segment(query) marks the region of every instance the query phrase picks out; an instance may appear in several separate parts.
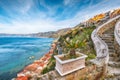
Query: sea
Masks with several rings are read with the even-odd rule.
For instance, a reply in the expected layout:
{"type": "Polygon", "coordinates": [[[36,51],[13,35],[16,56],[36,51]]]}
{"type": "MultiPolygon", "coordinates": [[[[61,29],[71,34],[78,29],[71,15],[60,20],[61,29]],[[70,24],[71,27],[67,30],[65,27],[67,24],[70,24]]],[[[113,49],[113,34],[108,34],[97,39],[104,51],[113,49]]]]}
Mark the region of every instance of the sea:
{"type": "Polygon", "coordinates": [[[24,69],[23,68],[29,64],[30,64],[35,60],[39,59],[46,53],[50,50],[50,47],[54,39],[52,38],[42,38],[26,37],[13,37],[11,36],[3,37],[4,36],[0,37],[0,80],[10,80],[18,75],[16,74],[24,69]],[[32,60],[31,58],[32,56],[32,60]]]}

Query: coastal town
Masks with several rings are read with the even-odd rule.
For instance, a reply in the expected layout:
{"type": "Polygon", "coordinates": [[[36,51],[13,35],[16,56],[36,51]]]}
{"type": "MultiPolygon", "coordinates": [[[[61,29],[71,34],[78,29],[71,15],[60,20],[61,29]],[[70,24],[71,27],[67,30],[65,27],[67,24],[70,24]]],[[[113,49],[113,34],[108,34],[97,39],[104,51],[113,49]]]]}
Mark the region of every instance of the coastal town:
{"type": "Polygon", "coordinates": [[[22,70],[24,71],[19,72],[17,75],[17,76],[16,80],[27,80],[32,76],[37,75],[38,77],[41,73],[41,72],[47,65],[48,64],[51,57],[55,48],[56,48],[56,44],[53,43],[51,46],[51,47],[50,51],[43,56],[43,57],[38,60],[36,60],[31,64],[27,66],[22,70]]]}
{"type": "MultiPolygon", "coordinates": [[[[17,74],[17,77],[12,79],[13,80],[28,80],[33,77],[36,76],[38,77],[39,75],[39,77],[43,75],[41,73],[44,68],[47,67],[48,63],[49,63],[51,58],[55,52],[55,51],[57,48],[57,41],[56,41],[52,43],[51,48],[48,53],[47,53],[42,57],[38,60],[36,60],[31,64],[30,64],[23,69],[22,71],[17,74]]],[[[120,15],[120,9],[114,9],[116,10],[112,10],[108,12],[99,14],[95,16],[92,18],[91,18],[88,20],[79,24],[80,25],[74,26],[76,27],[80,27],[78,26],[83,27],[87,27],[95,25],[95,26],[99,26],[107,22],[108,20],[113,18],[119,15],[120,15]]],[[[68,30],[67,32],[62,35],[65,35],[69,33],[69,32],[68,30]]],[[[69,80],[73,80],[73,79],[69,79],[69,80]]],[[[87,80],[91,80],[93,79],[89,79],[87,80]]],[[[75,80],[79,80],[77,79],[75,79],[75,80]]]]}
{"type": "Polygon", "coordinates": [[[120,80],[120,0],[0,0],[0,80],[120,80]]]}

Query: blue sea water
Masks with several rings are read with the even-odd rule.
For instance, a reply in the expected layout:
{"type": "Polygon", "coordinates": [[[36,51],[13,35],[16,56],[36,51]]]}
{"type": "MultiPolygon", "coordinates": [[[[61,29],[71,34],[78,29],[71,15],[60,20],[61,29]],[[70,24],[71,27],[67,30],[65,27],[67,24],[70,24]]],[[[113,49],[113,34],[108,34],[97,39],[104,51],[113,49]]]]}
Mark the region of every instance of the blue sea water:
{"type": "Polygon", "coordinates": [[[39,38],[23,37],[0,37],[0,80],[11,80],[11,78],[16,77],[16,74],[20,71],[27,65],[31,63],[35,60],[40,58],[41,57],[46,53],[49,51],[51,43],[52,43],[53,39],[51,38],[39,38]],[[28,58],[32,56],[36,57],[34,59],[30,59],[28,58]]]}

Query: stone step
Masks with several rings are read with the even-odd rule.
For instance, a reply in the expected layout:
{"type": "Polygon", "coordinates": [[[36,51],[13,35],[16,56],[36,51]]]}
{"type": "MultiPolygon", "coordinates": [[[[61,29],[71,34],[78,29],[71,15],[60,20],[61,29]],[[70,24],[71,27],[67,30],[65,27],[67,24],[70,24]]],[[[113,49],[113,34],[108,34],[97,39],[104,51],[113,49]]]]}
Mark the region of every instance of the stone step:
{"type": "Polygon", "coordinates": [[[114,43],[114,39],[101,39],[104,41],[110,43],[108,42],[114,43]]]}
{"type": "Polygon", "coordinates": [[[108,45],[108,49],[115,50],[115,47],[112,45],[108,45]]]}
{"type": "Polygon", "coordinates": [[[109,56],[109,61],[113,61],[120,62],[120,58],[119,57],[115,57],[109,56]]]}
{"type": "Polygon", "coordinates": [[[108,77],[103,80],[120,80],[120,76],[115,76],[111,77],[108,77]]]}
{"type": "Polygon", "coordinates": [[[113,58],[114,54],[116,54],[115,51],[111,51],[111,53],[109,50],[109,56],[112,56],[113,58]]]}
{"type": "Polygon", "coordinates": [[[104,40],[105,42],[109,44],[110,43],[112,43],[113,46],[114,41],[112,40],[104,40]]]}
{"type": "Polygon", "coordinates": [[[111,49],[115,49],[113,45],[111,46],[112,45],[108,45],[108,48],[111,49]]]}
{"type": "Polygon", "coordinates": [[[114,43],[108,42],[106,42],[107,45],[111,47],[114,47],[114,43]]]}
{"type": "Polygon", "coordinates": [[[104,32],[104,34],[107,33],[114,33],[114,29],[110,28],[112,29],[108,29],[108,30],[104,32]]]}
{"type": "Polygon", "coordinates": [[[115,53],[115,49],[109,49],[109,52],[114,53],[115,53]]]}
{"type": "Polygon", "coordinates": [[[112,27],[110,28],[105,32],[110,31],[114,31],[114,27],[112,27]]]}
{"type": "Polygon", "coordinates": [[[107,43],[114,43],[114,40],[109,40],[105,39],[107,40],[103,39],[101,39],[107,43]]]}
{"type": "Polygon", "coordinates": [[[114,30],[110,30],[112,31],[107,31],[102,34],[114,34],[114,30]]]}
{"type": "Polygon", "coordinates": [[[109,31],[107,32],[111,31],[114,31],[114,27],[109,28],[107,31],[104,31],[106,32],[109,31]]]}
{"type": "Polygon", "coordinates": [[[112,43],[105,43],[109,46],[114,46],[114,44],[112,43]]]}
{"type": "Polygon", "coordinates": [[[114,42],[114,39],[102,39],[103,41],[108,42],[114,42]]]}
{"type": "Polygon", "coordinates": [[[108,54],[110,55],[108,56],[113,57],[117,57],[119,55],[113,52],[108,54]]]}
{"type": "Polygon", "coordinates": [[[110,61],[108,62],[108,66],[119,68],[120,68],[120,62],[110,61]]]}
{"type": "Polygon", "coordinates": [[[114,45],[109,43],[106,43],[108,47],[108,48],[113,49],[114,49],[114,45]]]}
{"type": "Polygon", "coordinates": [[[105,33],[102,35],[107,36],[114,36],[114,33],[111,33],[107,34],[109,33],[105,34],[105,33]]]}
{"type": "Polygon", "coordinates": [[[114,57],[109,56],[109,61],[114,61],[114,57]]]}
{"type": "Polygon", "coordinates": [[[114,47],[114,42],[110,41],[106,42],[105,43],[109,45],[113,45],[114,47]]]}
{"type": "Polygon", "coordinates": [[[114,44],[112,43],[105,43],[109,46],[114,46],[114,44]]]}
{"type": "Polygon", "coordinates": [[[112,36],[103,36],[100,38],[105,39],[114,39],[114,37],[112,36]]]}
{"type": "Polygon", "coordinates": [[[108,66],[107,70],[108,68],[108,75],[120,76],[120,68],[117,68],[108,66]]]}
{"type": "Polygon", "coordinates": [[[105,38],[112,38],[113,40],[114,36],[111,35],[113,34],[109,34],[107,35],[103,35],[100,37],[105,38]]]}
{"type": "Polygon", "coordinates": [[[105,41],[109,41],[114,42],[114,37],[113,39],[111,38],[100,38],[105,41]]]}

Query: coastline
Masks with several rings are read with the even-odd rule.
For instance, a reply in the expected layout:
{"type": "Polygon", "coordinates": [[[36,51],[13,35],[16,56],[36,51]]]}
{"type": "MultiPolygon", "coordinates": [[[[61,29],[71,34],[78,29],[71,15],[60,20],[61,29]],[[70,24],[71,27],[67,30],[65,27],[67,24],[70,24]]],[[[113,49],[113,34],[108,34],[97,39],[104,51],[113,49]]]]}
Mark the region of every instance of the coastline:
{"type": "Polygon", "coordinates": [[[46,67],[49,62],[50,59],[53,53],[55,48],[56,48],[56,44],[53,42],[51,45],[50,50],[44,55],[39,59],[34,61],[34,62],[30,64],[23,68],[23,70],[21,72],[17,73],[17,77],[12,79],[13,80],[27,80],[32,77],[35,76],[40,76],[41,75],[41,71],[46,67]]]}

